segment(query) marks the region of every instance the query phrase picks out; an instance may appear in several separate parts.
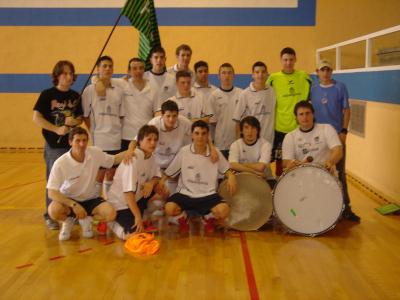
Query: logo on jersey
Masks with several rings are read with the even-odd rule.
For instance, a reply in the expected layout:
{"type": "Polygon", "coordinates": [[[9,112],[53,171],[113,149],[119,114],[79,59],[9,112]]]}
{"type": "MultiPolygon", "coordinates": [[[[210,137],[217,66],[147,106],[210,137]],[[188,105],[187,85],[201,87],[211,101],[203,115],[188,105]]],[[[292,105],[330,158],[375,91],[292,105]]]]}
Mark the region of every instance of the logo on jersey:
{"type": "Polygon", "coordinates": [[[315,136],[317,137],[314,137],[314,140],[317,144],[320,140],[320,137],[319,136],[315,136]]]}

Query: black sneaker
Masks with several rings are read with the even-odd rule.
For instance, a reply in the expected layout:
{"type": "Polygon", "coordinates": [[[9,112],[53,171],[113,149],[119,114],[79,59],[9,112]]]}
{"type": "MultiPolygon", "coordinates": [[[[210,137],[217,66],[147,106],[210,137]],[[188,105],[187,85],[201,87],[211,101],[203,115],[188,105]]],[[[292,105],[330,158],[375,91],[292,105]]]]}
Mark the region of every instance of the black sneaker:
{"type": "Polygon", "coordinates": [[[361,220],[362,219],[351,210],[351,207],[346,207],[342,215],[343,219],[349,220],[350,221],[359,223],[361,220]]]}
{"type": "Polygon", "coordinates": [[[46,218],[45,221],[48,228],[48,229],[53,230],[59,230],[60,228],[59,223],[56,221],[50,218],[46,218]]]}

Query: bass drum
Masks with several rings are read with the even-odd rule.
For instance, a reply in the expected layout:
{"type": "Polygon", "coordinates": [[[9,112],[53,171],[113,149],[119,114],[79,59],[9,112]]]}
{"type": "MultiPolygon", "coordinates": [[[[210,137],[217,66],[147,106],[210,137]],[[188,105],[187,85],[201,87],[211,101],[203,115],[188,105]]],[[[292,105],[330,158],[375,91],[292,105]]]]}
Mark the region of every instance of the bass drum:
{"type": "Polygon", "coordinates": [[[228,221],[228,224],[231,228],[242,231],[252,231],[258,229],[268,221],[272,214],[272,196],[270,187],[262,178],[250,173],[239,173],[235,175],[236,177],[238,186],[237,191],[232,197],[226,188],[227,180],[223,181],[219,188],[219,193],[230,206],[230,213],[228,221]]]}
{"type": "Polygon", "coordinates": [[[304,164],[289,170],[282,174],[275,187],[273,193],[273,204],[274,214],[285,227],[288,231],[307,236],[316,236],[332,229],[339,220],[344,209],[343,195],[341,185],[337,178],[330,173],[324,168],[318,165],[304,164]]]}

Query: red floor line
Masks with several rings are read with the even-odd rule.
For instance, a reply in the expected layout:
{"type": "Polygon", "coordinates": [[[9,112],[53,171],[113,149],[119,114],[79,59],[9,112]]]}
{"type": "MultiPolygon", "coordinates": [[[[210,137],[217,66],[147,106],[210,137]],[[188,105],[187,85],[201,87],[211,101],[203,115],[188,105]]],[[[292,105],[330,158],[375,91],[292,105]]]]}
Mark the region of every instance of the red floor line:
{"type": "Polygon", "coordinates": [[[113,239],[112,241],[108,241],[103,243],[103,245],[106,245],[104,246],[109,245],[115,243],[115,242],[113,239]]]}
{"type": "Polygon", "coordinates": [[[55,256],[50,258],[49,260],[53,261],[54,260],[60,259],[66,257],[64,256],[60,255],[62,256],[55,256]]]}
{"type": "Polygon", "coordinates": [[[88,248],[79,250],[78,249],[78,253],[83,253],[89,251],[93,250],[91,249],[93,248],[88,248]]]}
{"type": "Polygon", "coordinates": [[[29,264],[19,265],[21,266],[16,266],[16,269],[20,269],[28,267],[33,266],[33,263],[27,263],[29,264]]]}
{"type": "Polygon", "coordinates": [[[250,256],[248,248],[246,236],[244,232],[240,232],[240,239],[242,248],[242,252],[246,271],[248,285],[249,289],[250,297],[251,300],[259,300],[259,296],[257,287],[254,274],[250,256]]]}

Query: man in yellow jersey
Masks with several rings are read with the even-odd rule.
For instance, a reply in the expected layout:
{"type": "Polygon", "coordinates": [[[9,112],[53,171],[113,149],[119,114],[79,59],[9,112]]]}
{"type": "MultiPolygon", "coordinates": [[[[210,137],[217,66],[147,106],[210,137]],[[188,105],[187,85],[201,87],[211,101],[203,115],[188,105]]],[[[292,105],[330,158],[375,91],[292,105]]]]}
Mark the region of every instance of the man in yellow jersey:
{"type": "Polygon", "coordinates": [[[310,90],[311,80],[308,74],[303,71],[294,69],[296,61],[296,51],[288,46],[280,51],[280,59],[282,67],[282,71],[271,74],[266,82],[273,87],[276,95],[275,131],[273,149],[272,153],[276,161],[276,175],[281,175],[282,171],[282,160],[281,152],[283,140],[286,134],[294,130],[297,126],[293,113],[295,105],[302,100],[307,100],[310,90]]]}

